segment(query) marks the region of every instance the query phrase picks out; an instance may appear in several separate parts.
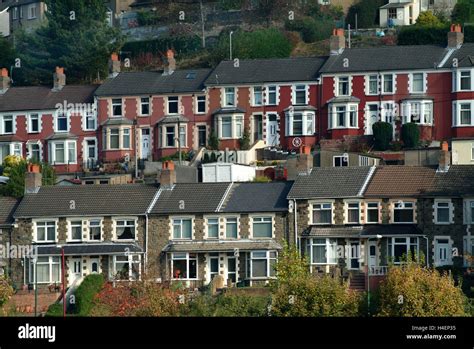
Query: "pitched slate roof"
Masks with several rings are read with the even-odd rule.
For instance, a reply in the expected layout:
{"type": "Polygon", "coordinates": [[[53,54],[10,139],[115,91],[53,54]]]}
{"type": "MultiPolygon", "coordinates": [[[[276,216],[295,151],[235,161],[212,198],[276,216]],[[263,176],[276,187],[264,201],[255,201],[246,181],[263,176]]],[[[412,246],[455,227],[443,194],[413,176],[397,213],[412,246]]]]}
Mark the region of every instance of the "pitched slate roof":
{"type": "Polygon", "coordinates": [[[470,196],[474,195],[474,165],[450,165],[448,172],[436,172],[434,179],[433,189],[428,193],[435,196],[470,196]]]}
{"type": "MultiPolygon", "coordinates": [[[[99,255],[116,254],[139,253],[143,252],[141,247],[134,243],[123,243],[101,242],[103,243],[69,244],[64,245],[64,255],[99,255]]],[[[58,245],[38,245],[34,247],[33,252],[39,255],[60,255],[62,250],[56,246],[58,245]]]]}
{"type": "Polygon", "coordinates": [[[56,105],[59,104],[63,105],[65,101],[68,103],[92,103],[94,93],[98,86],[96,85],[67,85],[58,91],[52,91],[50,87],[44,86],[14,87],[10,87],[4,94],[0,94],[0,112],[9,111],[38,110],[52,110],[57,108],[56,105]]]}
{"type": "Polygon", "coordinates": [[[280,244],[270,239],[266,240],[240,240],[236,241],[232,240],[226,241],[204,241],[182,242],[174,242],[166,245],[163,251],[170,252],[231,252],[237,249],[244,251],[257,250],[279,250],[282,248],[280,244]]]}
{"type": "Polygon", "coordinates": [[[453,65],[453,60],[456,59],[458,63],[458,67],[472,67],[474,64],[474,43],[464,43],[459,49],[455,50],[451,56],[448,59],[443,66],[445,68],[451,68],[453,65]]]}
{"type": "Polygon", "coordinates": [[[297,57],[293,58],[267,59],[239,60],[239,67],[235,67],[233,61],[223,61],[214,69],[205,82],[205,86],[216,85],[237,84],[235,83],[245,84],[269,82],[311,81],[316,79],[318,71],[325,61],[327,57],[297,57]]]}
{"type": "Polygon", "coordinates": [[[303,233],[305,236],[315,236],[339,238],[354,237],[364,237],[380,235],[385,236],[415,235],[422,235],[422,231],[414,224],[398,224],[394,225],[390,224],[382,224],[378,225],[373,225],[341,226],[326,226],[322,227],[318,226],[312,226],[303,233]]]}
{"type": "Polygon", "coordinates": [[[393,165],[395,166],[382,166],[377,168],[368,185],[364,195],[368,197],[410,197],[419,196],[431,191],[432,191],[436,172],[436,168],[413,166],[393,165]]]}
{"type": "Polygon", "coordinates": [[[123,185],[89,185],[67,186],[49,186],[41,187],[38,193],[25,195],[14,215],[15,218],[28,217],[55,217],[121,215],[143,215],[152,202],[157,190],[156,186],[137,184],[125,184],[123,185]],[[70,209],[71,203],[72,199],[75,205],[75,209],[70,209]]]}
{"type": "Polygon", "coordinates": [[[151,210],[151,214],[176,214],[199,213],[210,213],[215,212],[223,199],[230,183],[176,183],[172,189],[161,189],[158,199],[151,210]]]}
{"type": "Polygon", "coordinates": [[[207,77],[212,69],[191,69],[189,70],[176,70],[170,75],[162,75],[162,72],[155,72],[151,71],[145,72],[122,72],[115,77],[107,80],[97,89],[96,94],[98,96],[140,95],[176,93],[197,92],[203,90],[203,82],[207,77]]]}
{"type": "Polygon", "coordinates": [[[248,182],[244,183],[234,183],[224,204],[220,212],[270,212],[287,211],[288,207],[287,199],[286,198],[293,182],[275,182],[265,183],[248,182]]]}
{"type": "Polygon", "coordinates": [[[440,63],[447,52],[446,48],[441,46],[429,45],[409,45],[405,46],[388,46],[372,48],[357,48],[345,49],[341,54],[330,56],[320,70],[320,74],[329,73],[358,72],[397,70],[410,69],[408,70],[434,68],[440,63]]]}
{"type": "Polygon", "coordinates": [[[339,198],[358,197],[373,169],[369,167],[314,167],[309,175],[299,175],[296,180],[288,195],[288,199],[331,198],[339,198]]]}
{"type": "Polygon", "coordinates": [[[7,226],[13,223],[13,214],[18,205],[19,205],[20,201],[19,199],[11,197],[0,196],[0,227],[3,226],[7,226]]]}

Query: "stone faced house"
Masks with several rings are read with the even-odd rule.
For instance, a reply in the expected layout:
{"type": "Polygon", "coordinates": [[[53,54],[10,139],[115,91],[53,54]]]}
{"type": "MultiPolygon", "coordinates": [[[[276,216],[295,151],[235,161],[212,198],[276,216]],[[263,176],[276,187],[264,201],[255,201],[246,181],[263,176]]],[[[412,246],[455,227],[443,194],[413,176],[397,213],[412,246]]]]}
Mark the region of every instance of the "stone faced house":
{"type": "Polygon", "coordinates": [[[13,214],[19,203],[19,201],[17,198],[9,197],[4,197],[0,196],[0,245],[3,247],[0,251],[0,276],[7,270],[7,275],[11,276],[11,261],[8,254],[12,236],[11,237],[14,221],[13,214]]]}
{"type": "MultiPolygon", "coordinates": [[[[157,191],[155,186],[132,184],[130,185],[109,185],[57,186],[41,187],[25,195],[14,214],[15,222],[12,235],[12,244],[33,246],[32,256],[12,260],[12,275],[15,285],[34,284],[36,275],[38,287],[61,283],[61,256],[64,251],[67,286],[81,281],[87,275],[93,273],[102,273],[109,280],[138,279],[142,273],[146,234],[146,213],[157,191]]],[[[39,172],[28,174],[39,176],[39,172]]]]}
{"type": "Polygon", "coordinates": [[[221,275],[228,286],[243,285],[252,285],[265,283],[274,276],[273,264],[276,260],[278,252],[288,238],[287,202],[286,197],[292,182],[256,183],[180,183],[167,186],[162,184],[155,203],[149,214],[149,237],[148,270],[160,279],[167,281],[181,281],[191,287],[198,287],[207,284],[217,275],[221,275]]]}

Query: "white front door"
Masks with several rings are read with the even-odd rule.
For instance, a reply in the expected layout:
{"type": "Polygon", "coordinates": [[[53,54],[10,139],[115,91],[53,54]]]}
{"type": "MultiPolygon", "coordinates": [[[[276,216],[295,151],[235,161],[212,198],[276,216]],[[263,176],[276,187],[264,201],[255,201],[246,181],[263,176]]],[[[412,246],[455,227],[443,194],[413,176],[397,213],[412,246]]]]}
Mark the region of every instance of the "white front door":
{"type": "Polygon", "coordinates": [[[80,278],[82,275],[82,262],[81,258],[73,258],[71,259],[70,270],[70,274],[69,272],[70,277],[68,281],[69,285],[72,285],[76,279],[80,278]]]}
{"type": "Polygon", "coordinates": [[[377,122],[379,115],[378,104],[368,104],[367,108],[366,117],[366,127],[365,134],[368,135],[372,135],[373,133],[373,124],[377,122]]]}
{"type": "Polygon", "coordinates": [[[141,130],[141,158],[143,159],[147,159],[149,155],[150,145],[150,129],[146,128],[145,128],[141,130]]]}
{"type": "Polygon", "coordinates": [[[452,265],[451,246],[450,242],[449,244],[449,240],[448,238],[446,239],[436,239],[435,244],[435,265],[437,266],[452,265]]]}
{"type": "Polygon", "coordinates": [[[368,263],[369,271],[371,268],[375,268],[377,265],[377,242],[375,241],[369,241],[368,244],[368,263]]]}
{"type": "Polygon", "coordinates": [[[278,146],[279,144],[278,123],[276,114],[269,114],[268,116],[267,127],[266,138],[266,142],[268,146],[278,146]]]}

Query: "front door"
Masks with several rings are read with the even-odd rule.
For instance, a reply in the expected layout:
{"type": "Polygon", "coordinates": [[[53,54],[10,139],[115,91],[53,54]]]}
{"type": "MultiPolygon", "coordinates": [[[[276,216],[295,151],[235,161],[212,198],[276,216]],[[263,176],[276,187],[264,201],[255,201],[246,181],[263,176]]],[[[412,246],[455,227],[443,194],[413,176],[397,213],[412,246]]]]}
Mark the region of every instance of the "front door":
{"type": "Polygon", "coordinates": [[[236,257],[232,254],[234,253],[229,253],[227,257],[227,282],[231,281],[233,286],[237,282],[236,265],[236,257]]]}
{"type": "Polygon", "coordinates": [[[212,281],[214,277],[218,275],[219,273],[219,254],[217,253],[213,254],[210,254],[209,257],[209,281],[212,281]]]}
{"type": "Polygon", "coordinates": [[[359,263],[360,253],[360,244],[357,240],[357,242],[351,242],[350,244],[349,259],[349,265],[350,269],[359,269],[360,265],[359,263]]]}
{"type": "Polygon", "coordinates": [[[150,129],[146,128],[143,128],[141,131],[141,158],[143,159],[147,159],[149,155],[150,149],[150,129]]]}
{"type": "Polygon", "coordinates": [[[262,115],[254,115],[254,121],[253,132],[254,130],[253,141],[255,142],[263,139],[263,128],[262,115]]]}
{"type": "Polygon", "coordinates": [[[279,144],[279,138],[277,130],[278,128],[278,123],[276,114],[271,114],[268,116],[267,129],[266,135],[267,141],[267,145],[270,146],[278,146],[279,144]]]}
{"type": "Polygon", "coordinates": [[[369,271],[371,268],[375,268],[377,265],[377,242],[375,241],[369,241],[368,244],[368,263],[369,271]]]}
{"type": "Polygon", "coordinates": [[[71,277],[69,281],[69,283],[70,285],[74,283],[75,280],[81,277],[82,273],[82,262],[81,258],[72,258],[71,261],[70,273],[71,277]]]}
{"type": "Polygon", "coordinates": [[[435,260],[436,266],[452,265],[451,250],[451,246],[449,242],[449,239],[437,239],[435,243],[435,260]]]}
{"type": "Polygon", "coordinates": [[[207,134],[206,127],[205,125],[201,125],[199,126],[198,127],[198,146],[201,147],[205,147],[207,142],[207,134]]]}
{"type": "Polygon", "coordinates": [[[372,135],[373,133],[373,124],[377,122],[379,113],[378,106],[377,104],[369,104],[368,107],[367,115],[366,116],[367,120],[366,125],[366,135],[372,135]]]}

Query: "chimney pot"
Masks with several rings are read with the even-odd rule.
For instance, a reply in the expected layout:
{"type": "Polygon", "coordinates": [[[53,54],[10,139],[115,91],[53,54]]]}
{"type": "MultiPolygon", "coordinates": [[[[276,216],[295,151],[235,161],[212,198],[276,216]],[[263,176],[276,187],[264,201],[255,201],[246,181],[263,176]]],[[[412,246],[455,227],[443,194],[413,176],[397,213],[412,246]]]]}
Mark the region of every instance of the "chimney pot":
{"type": "Polygon", "coordinates": [[[62,89],[66,84],[66,76],[64,73],[64,68],[62,67],[56,67],[55,72],[53,75],[53,79],[54,85],[53,89],[54,91],[58,91],[62,89]]]}
{"type": "Polygon", "coordinates": [[[40,166],[36,164],[28,164],[27,169],[27,171],[25,175],[25,193],[37,193],[42,184],[42,174],[40,170],[40,166]]]}
{"type": "Polygon", "coordinates": [[[120,73],[121,69],[121,63],[119,60],[118,54],[116,53],[112,53],[110,58],[109,61],[109,77],[115,77],[120,73]]]}
{"type": "Polygon", "coordinates": [[[462,33],[461,26],[458,24],[452,24],[450,28],[450,30],[447,35],[448,43],[448,48],[453,49],[458,48],[463,44],[464,38],[464,33],[462,33]]]}
{"type": "Polygon", "coordinates": [[[176,67],[176,63],[173,50],[169,49],[166,51],[165,58],[163,75],[170,75],[175,71],[176,67]]]}
{"type": "Polygon", "coordinates": [[[8,75],[8,69],[6,68],[2,68],[0,71],[0,94],[2,94],[4,93],[9,89],[11,80],[8,75]]]}
{"type": "Polygon", "coordinates": [[[166,161],[162,163],[162,168],[159,181],[160,181],[160,186],[164,188],[169,188],[173,186],[176,182],[176,175],[175,166],[173,161],[166,161]]]}
{"type": "Polygon", "coordinates": [[[445,140],[441,145],[441,149],[439,155],[439,166],[438,171],[442,172],[446,172],[450,169],[449,168],[451,162],[449,149],[448,144],[445,140]]]}
{"type": "Polygon", "coordinates": [[[337,55],[342,53],[342,52],[345,48],[346,43],[345,42],[344,29],[339,28],[333,30],[333,35],[331,35],[330,40],[330,54],[333,55],[337,55]]]}

